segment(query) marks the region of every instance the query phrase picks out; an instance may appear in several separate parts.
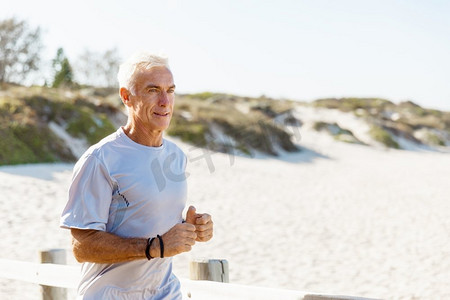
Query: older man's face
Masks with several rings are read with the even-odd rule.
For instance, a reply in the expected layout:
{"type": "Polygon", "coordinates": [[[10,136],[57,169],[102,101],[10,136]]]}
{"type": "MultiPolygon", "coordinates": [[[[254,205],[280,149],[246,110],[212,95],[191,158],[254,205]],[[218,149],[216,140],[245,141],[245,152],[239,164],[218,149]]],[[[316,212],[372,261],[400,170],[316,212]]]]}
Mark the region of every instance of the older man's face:
{"type": "Polygon", "coordinates": [[[132,106],[129,112],[136,121],[137,124],[144,126],[151,130],[164,130],[169,126],[173,111],[174,101],[174,95],[175,87],[172,74],[166,67],[154,67],[148,70],[142,70],[136,77],[134,91],[130,97],[132,106]]]}

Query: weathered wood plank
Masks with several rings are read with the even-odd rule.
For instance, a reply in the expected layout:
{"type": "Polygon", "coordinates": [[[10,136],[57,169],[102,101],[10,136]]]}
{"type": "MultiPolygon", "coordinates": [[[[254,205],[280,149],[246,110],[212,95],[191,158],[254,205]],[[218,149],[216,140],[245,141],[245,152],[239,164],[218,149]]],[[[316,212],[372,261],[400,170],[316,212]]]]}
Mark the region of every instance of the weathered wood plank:
{"type": "Polygon", "coordinates": [[[67,288],[77,288],[80,278],[80,266],[57,265],[53,264],[40,264],[36,263],[11,260],[0,259],[0,277],[10,279],[24,281],[44,285],[67,288]]]}

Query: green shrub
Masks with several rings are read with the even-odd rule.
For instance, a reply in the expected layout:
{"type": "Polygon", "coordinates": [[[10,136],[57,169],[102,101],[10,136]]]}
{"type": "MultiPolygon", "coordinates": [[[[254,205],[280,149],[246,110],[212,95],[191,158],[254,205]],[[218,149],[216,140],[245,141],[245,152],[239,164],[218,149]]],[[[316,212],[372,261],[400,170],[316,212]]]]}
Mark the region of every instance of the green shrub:
{"type": "Polygon", "coordinates": [[[3,125],[0,131],[0,165],[6,165],[17,164],[38,162],[37,158],[33,152],[25,143],[20,140],[11,132],[10,128],[3,128],[3,125]]]}
{"type": "Polygon", "coordinates": [[[197,93],[185,95],[187,97],[192,99],[196,99],[205,100],[210,98],[216,95],[221,95],[219,94],[218,94],[210,92],[203,92],[201,93],[197,93]]]}
{"type": "Polygon", "coordinates": [[[71,161],[76,160],[70,150],[60,138],[56,136],[48,126],[48,122],[54,122],[65,127],[70,134],[76,137],[84,137],[90,145],[116,130],[105,113],[115,113],[114,107],[106,105],[96,105],[84,98],[76,98],[76,94],[71,91],[66,91],[44,88],[29,88],[17,87],[8,93],[8,97],[1,97],[0,102],[0,164],[12,164],[63,161],[71,161]]]}
{"type": "Polygon", "coordinates": [[[392,148],[399,149],[400,147],[398,143],[394,140],[389,132],[382,128],[376,125],[373,125],[370,130],[369,133],[373,139],[377,141],[390,148],[392,148]]]}
{"type": "Polygon", "coordinates": [[[206,125],[200,122],[196,121],[188,121],[175,114],[171,121],[171,124],[167,130],[167,134],[174,136],[180,137],[183,141],[201,147],[207,146],[206,134],[209,132],[206,125]]]}
{"type": "Polygon", "coordinates": [[[350,130],[344,129],[340,127],[337,123],[333,123],[333,124],[320,121],[316,121],[318,122],[314,122],[313,127],[316,131],[320,131],[324,130],[333,136],[335,140],[349,143],[364,144],[356,138],[350,130]]]}
{"type": "Polygon", "coordinates": [[[434,145],[441,146],[445,146],[445,141],[443,140],[436,134],[429,132],[426,136],[426,140],[429,144],[434,145]]]}
{"type": "Polygon", "coordinates": [[[70,151],[59,138],[54,135],[48,127],[37,126],[36,124],[21,124],[16,121],[6,126],[2,126],[0,133],[0,164],[18,164],[43,162],[66,161],[72,161],[74,158],[70,151]]]}
{"type": "Polygon", "coordinates": [[[378,113],[386,108],[390,106],[393,107],[394,105],[393,103],[387,100],[378,98],[329,98],[325,99],[319,99],[313,102],[313,105],[317,107],[321,107],[333,109],[338,109],[345,112],[354,111],[358,109],[363,109],[367,111],[375,110],[378,113]]]}
{"type": "Polygon", "coordinates": [[[325,122],[320,121],[316,121],[315,123],[314,121],[313,128],[314,130],[319,131],[326,129],[328,129],[328,126],[329,124],[325,122]]]}
{"type": "Polygon", "coordinates": [[[75,137],[85,137],[89,144],[93,144],[115,131],[114,127],[105,114],[96,113],[91,109],[87,107],[82,107],[76,110],[74,116],[70,120],[67,125],[66,129],[68,133],[75,137]]]}

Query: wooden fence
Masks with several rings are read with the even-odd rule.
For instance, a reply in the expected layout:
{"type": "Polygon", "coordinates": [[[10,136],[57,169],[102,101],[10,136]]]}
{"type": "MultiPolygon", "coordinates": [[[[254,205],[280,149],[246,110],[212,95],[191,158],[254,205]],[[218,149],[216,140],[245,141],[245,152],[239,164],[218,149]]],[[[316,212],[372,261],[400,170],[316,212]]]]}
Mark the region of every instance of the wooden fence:
{"type": "MultiPolygon", "coordinates": [[[[241,300],[277,300],[281,299],[286,300],[375,300],[375,299],[347,296],[325,295],[316,294],[293,290],[257,287],[228,283],[229,279],[228,272],[228,261],[212,259],[210,260],[196,260],[190,262],[190,279],[180,279],[182,288],[183,299],[202,300],[226,300],[230,299],[241,300]]],[[[38,284],[42,286],[42,299],[47,300],[63,300],[67,299],[66,289],[76,289],[80,278],[80,266],[72,265],[65,265],[65,250],[56,249],[41,252],[41,259],[42,263],[37,263],[0,259],[0,278],[18,280],[38,284]]]]}

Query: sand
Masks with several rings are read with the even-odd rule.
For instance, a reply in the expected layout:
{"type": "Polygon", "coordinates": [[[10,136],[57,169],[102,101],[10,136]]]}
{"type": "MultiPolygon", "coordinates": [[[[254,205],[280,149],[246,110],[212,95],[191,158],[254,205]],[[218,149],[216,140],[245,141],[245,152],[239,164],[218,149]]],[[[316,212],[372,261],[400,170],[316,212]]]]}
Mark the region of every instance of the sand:
{"type": "MultiPolygon", "coordinates": [[[[428,151],[389,150],[335,141],[329,136],[304,129],[299,143],[303,152],[272,158],[261,155],[252,158],[215,153],[210,156],[210,165],[202,156],[203,150],[178,142],[189,157],[188,171],[189,204],[195,205],[198,211],[212,214],[215,224],[215,236],[211,242],[196,245],[192,251],[176,257],[174,262],[175,272],[179,277],[188,278],[188,262],[190,258],[223,258],[229,261],[230,282],[247,285],[293,289],[321,293],[362,296],[389,299],[450,299],[450,154],[428,151]]],[[[0,214],[1,258],[38,262],[38,250],[49,248],[70,248],[69,232],[58,228],[60,212],[65,204],[67,190],[71,175],[72,164],[39,164],[0,167],[1,208],[0,214]]],[[[0,279],[0,299],[39,299],[39,286],[11,280],[0,279]]]]}

